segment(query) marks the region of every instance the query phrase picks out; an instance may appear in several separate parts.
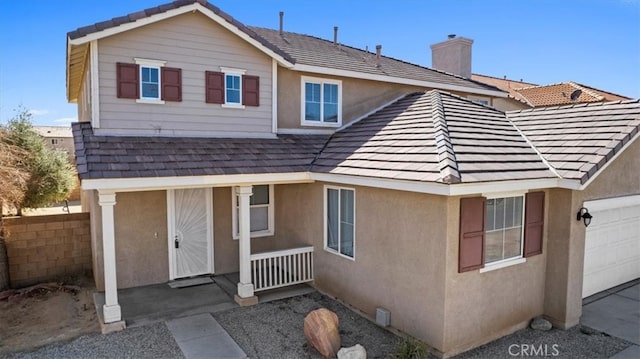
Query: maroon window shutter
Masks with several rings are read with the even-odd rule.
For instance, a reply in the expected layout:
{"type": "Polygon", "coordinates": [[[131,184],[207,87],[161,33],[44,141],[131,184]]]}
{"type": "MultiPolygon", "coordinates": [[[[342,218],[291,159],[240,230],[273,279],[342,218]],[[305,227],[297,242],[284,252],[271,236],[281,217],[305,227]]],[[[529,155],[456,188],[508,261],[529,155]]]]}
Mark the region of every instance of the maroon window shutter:
{"type": "Polygon", "coordinates": [[[123,63],[117,62],[117,97],[120,98],[139,99],[139,67],[137,64],[123,63]]]}
{"type": "Polygon", "coordinates": [[[459,254],[459,273],[474,270],[483,267],[484,259],[484,252],[485,230],[484,230],[486,206],[484,197],[474,197],[470,198],[462,198],[460,201],[460,221],[459,254]]]}
{"type": "Polygon", "coordinates": [[[182,101],[181,69],[177,68],[161,67],[162,100],[171,101],[182,101]]]}
{"type": "Polygon", "coordinates": [[[242,92],[243,90],[242,99],[243,105],[250,106],[259,106],[259,76],[242,75],[242,92]]]}
{"type": "Polygon", "coordinates": [[[205,71],[206,101],[207,103],[224,104],[225,98],[224,74],[220,72],[205,71]]]}
{"type": "Polygon", "coordinates": [[[524,257],[527,257],[540,254],[542,253],[544,220],[544,204],[545,192],[532,192],[526,194],[525,205],[525,220],[524,243],[524,257]]]}

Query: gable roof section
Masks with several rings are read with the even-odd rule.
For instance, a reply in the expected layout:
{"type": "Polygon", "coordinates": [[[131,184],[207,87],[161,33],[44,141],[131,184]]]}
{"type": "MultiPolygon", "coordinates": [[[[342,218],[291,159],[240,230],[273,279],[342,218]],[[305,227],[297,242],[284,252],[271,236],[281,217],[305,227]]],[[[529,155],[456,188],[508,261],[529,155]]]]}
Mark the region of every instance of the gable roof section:
{"type": "Polygon", "coordinates": [[[504,113],[457,96],[433,90],[428,92],[411,94],[363,120],[338,132],[333,135],[312,167],[312,171],[325,173],[452,184],[524,179],[555,178],[553,174],[534,150],[506,118],[504,113]]]}
{"type": "Polygon", "coordinates": [[[305,70],[312,72],[322,71],[317,68],[333,69],[329,74],[336,74],[335,70],[343,71],[345,75],[352,73],[372,79],[378,79],[390,82],[402,82],[394,79],[402,79],[414,81],[416,85],[458,91],[469,91],[488,94],[495,96],[504,96],[497,87],[418,65],[385,56],[381,56],[379,67],[374,53],[312,36],[289,32],[282,32],[276,30],[250,26],[249,28],[294,59],[294,69],[305,70]]]}
{"type": "Polygon", "coordinates": [[[639,136],[640,126],[640,99],[622,102],[581,104],[569,106],[543,108],[510,112],[507,113],[508,118],[516,125],[560,176],[565,179],[577,180],[583,185],[592,178],[617,154],[626,148],[628,144],[639,136]]]}
{"type": "Polygon", "coordinates": [[[76,158],[78,173],[81,179],[162,177],[220,175],[279,173],[308,171],[312,161],[322,148],[329,136],[301,135],[282,135],[275,139],[194,138],[186,137],[138,137],[94,136],[90,122],[73,123],[76,158]]]}
{"type": "Polygon", "coordinates": [[[278,61],[283,66],[297,70],[407,84],[496,96],[506,96],[503,92],[496,87],[388,57],[382,55],[381,66],[376,66],[375,54],[343,45],[335,45],[331,42],[311,36],[286,32],[284,37],[276,30],[246,26],[218,8],[204,0],[180,0],[76,29],[67,34],[67,99],[72,102],[76,101],[81,88],[82,78],[88,60],[89,42],[108,36],[190,11],[198,10],[278,61]]]}
{"type": "Polygon", "coordinates": [[[514,80],[509,79],[505,77],[501,78],[478,74],[472,74],[471,79],[483,83],[494,86],[508,93],[509,97],[529,106],[532,105],[516,90],[521,88],[528,87],[538,86],[537,84],[514,80]]]}

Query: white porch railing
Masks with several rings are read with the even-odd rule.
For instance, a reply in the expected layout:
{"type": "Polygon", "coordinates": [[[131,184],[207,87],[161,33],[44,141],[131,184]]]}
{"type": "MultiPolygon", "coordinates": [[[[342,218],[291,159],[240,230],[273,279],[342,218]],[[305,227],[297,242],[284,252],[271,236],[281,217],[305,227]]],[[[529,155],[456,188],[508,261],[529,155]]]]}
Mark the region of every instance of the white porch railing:
{"type": "Polygon", "coordinates": [[[251,266],[254,288],[255,292],[272,289],[301,283],[313,281],[313,246],[304,247],[275,251],[251,254],[251,266]]]}

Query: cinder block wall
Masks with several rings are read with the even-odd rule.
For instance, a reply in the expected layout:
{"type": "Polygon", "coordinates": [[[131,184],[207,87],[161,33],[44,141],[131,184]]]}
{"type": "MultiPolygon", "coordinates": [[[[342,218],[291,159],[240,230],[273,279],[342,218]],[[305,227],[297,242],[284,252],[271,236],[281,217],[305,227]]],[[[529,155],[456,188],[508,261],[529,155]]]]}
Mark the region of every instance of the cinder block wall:
{"type": "Polygon", "coordinates": [[[92,269],[89,213],[84,213],[43,216],[7,218],[3,219],[9,267],[10,284],[14,288],[18,288],[49,280],[62,275],[83,274],[92,269]]]}

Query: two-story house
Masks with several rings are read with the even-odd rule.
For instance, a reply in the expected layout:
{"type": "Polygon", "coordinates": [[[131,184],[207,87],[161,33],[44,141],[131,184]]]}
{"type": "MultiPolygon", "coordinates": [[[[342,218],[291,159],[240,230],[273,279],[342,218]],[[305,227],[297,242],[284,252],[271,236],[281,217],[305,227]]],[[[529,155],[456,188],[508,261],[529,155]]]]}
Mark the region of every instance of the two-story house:
{"type": "MultiPolygon", "coordinates": [[[[78,104],[79,121],[73,128],[85,208],[90,211],[95,282],[106,293],[101,315],[105,323],[116,327],[123,324],[117,289],[166,282],[192,276],[239,272],[236,301],[243,305],[255,304],[260,291],[304,281],[374,317],[377,307],[389,310],[391,325],[423,341],[447,357],[522,328],[535,316],[544,315],[562,329],[578,324],[581,309],[586,236],[599,243],[609,240],[611,213],[618,213],[616,229],[624,245],[634,245],[640,213],[639,148],[640,104],[634,101],[505,113],[473,101],[477,98],[506,98],[504,91],[475,81],[384,56],[378,47],[374,53],[333,41],[284,31],[245,26],[205,0],[181,0],[71,31],[67,41],[67,99],[78,104]],[[589,230],[584,224],[588,213],[593,216],[589,230]]],[[[638,266],[627,264],[637,252],[618,250],[624,258],[599,269],[595,289],[638,277],[638,266]]]]}

